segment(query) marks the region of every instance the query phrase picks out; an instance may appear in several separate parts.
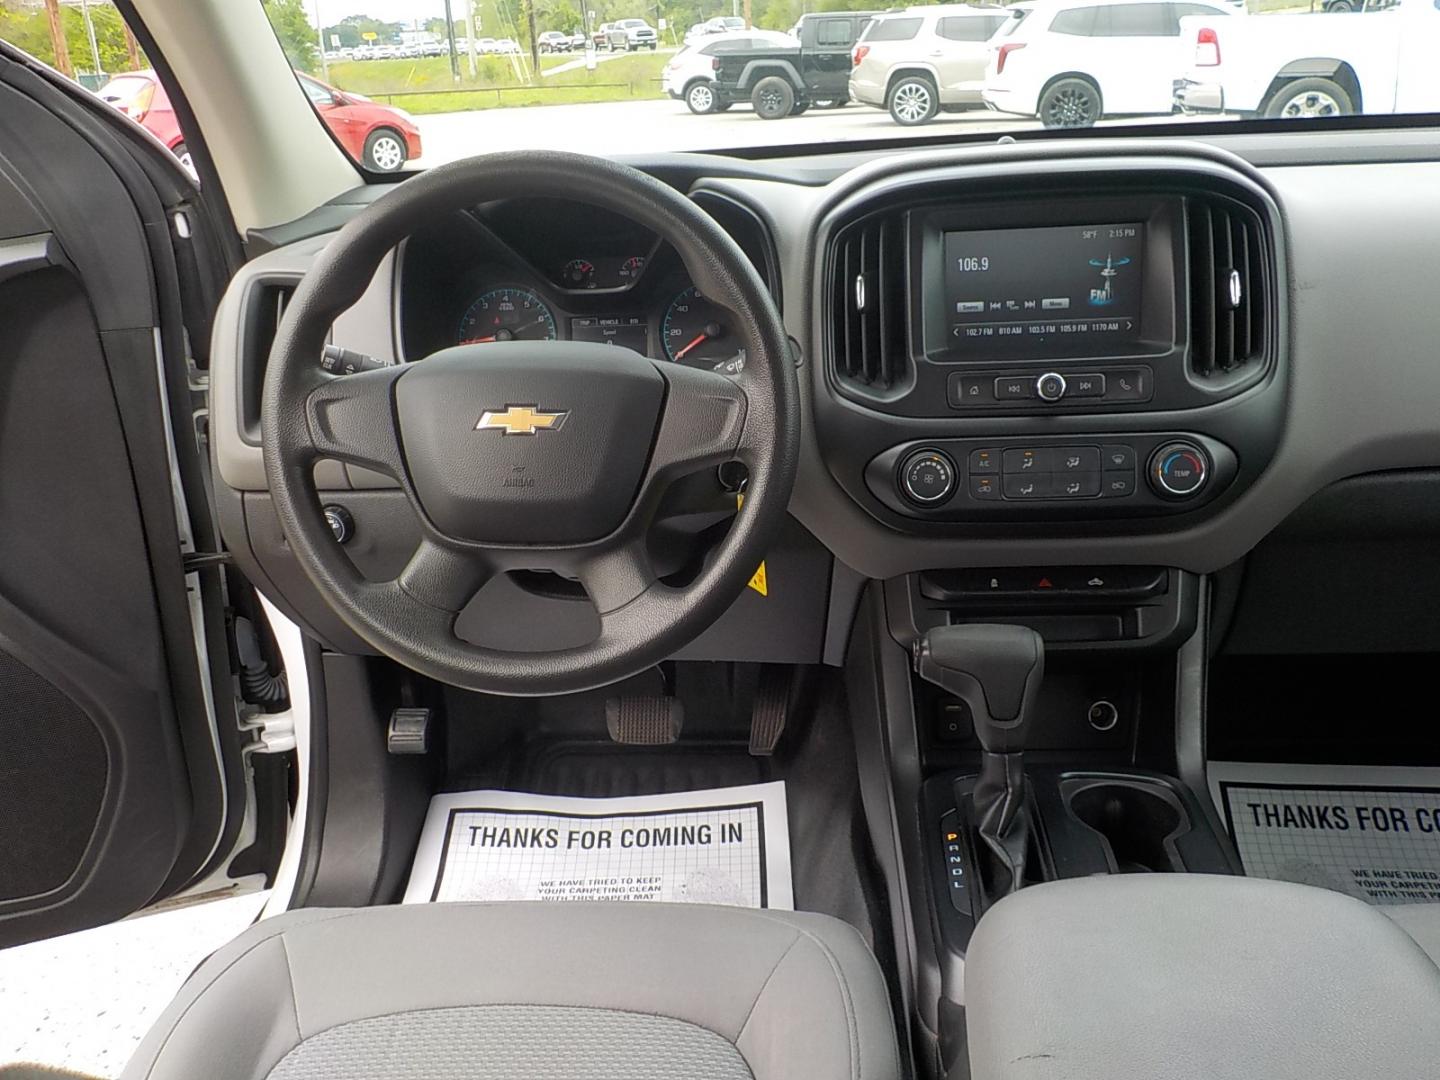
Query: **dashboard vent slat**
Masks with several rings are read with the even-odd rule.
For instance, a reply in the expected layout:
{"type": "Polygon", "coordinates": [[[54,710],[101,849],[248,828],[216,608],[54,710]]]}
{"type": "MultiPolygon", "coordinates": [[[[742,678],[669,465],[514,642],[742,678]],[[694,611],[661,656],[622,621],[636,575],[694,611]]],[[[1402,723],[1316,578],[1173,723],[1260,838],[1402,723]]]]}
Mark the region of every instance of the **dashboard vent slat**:
{"type": "Polygon", "coordinates": [[[904,380],[909,366],[907,323],[909,309],[906,294],[906,243],[903,217],[892,215],[867,218],[841,231],[831,261],[834,278],[831,284],[832,322],[831,346],[833,370],[843,381],[871,391],[888,392],[904,380]]]}
{"type": "Polygon", "coordinates": [[[1190,200],[1187,212],[1191,313],[1191,367],[1198,376],[1211,377],[1233,372],[1263,357],[1268,276],[1265,260],[1265,239],[1260,220],[1249,208],[1220,198],[1200,197],[1190,200]]]}

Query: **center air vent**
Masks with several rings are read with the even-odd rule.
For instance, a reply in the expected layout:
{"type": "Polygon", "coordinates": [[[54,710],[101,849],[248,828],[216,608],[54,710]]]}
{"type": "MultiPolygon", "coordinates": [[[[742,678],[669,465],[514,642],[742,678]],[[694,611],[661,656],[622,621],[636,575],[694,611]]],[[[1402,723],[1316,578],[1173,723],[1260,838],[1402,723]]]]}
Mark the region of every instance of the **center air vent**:
{"type": "Polygon", "coordinates": [[[1199,197],[1189,200],[1187,211],[1191,306],[1191,367],[1198,376],[1211,377],[1222,375],[1264,358],[1268,337],[1269,297],[1268,248],[1264,229],[1257,214],[1240,204],[1216,197],[1199,197]]]}
{"type": "Polygon", "coordinates": [[[831,348],[835,373],[844,382],[874,391],[888,392],[904,381],[909,369],[907,324],[909,307],[906,294],[906,251],[904,219],[898,214],[866,218],[843,229],[837,237],[832,265],[831,300],[832,337],[831,348]]]}

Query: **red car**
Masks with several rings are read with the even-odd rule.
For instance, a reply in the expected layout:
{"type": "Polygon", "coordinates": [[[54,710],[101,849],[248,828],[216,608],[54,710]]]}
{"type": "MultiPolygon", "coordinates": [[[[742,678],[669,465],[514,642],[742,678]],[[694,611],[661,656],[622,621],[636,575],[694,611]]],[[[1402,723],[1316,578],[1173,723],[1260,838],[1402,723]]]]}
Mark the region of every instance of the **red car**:
{"type": "MultiPolygon", "coordinates": [[[[301,73],[296,75],[323,121],[348,153],[367,168],[379,172],[397,172],[406,162],[421,157],[421,135],[412,118],[401,110],[377,104],[361,95],[340,91],[301,73]]],[[[165,89],[153,70],[116,75],[99,92],[100,97],[139,123],[162,141],[189,170],[191,163],[179,124],[165,89]]]]}

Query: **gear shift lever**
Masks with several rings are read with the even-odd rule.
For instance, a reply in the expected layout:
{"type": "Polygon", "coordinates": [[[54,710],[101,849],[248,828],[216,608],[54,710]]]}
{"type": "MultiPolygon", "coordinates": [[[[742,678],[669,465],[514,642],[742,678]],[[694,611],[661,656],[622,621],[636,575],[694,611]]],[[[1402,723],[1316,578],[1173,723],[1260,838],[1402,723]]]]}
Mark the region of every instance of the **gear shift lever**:
{"type": "Polygon", "coordinates": [[[928,631],[915,645],[915,668],[921,678],[962,699],[968,705],[982,752],[981,770],[971,795],[975,825],[981,839],[982,857],[988,852],[992,870],[989,883],[996,896],[1018,891],[1024,880],[1029,833],[1023,758],[1028,723],[1044,674],[1044,640],[1034,631],[1021,626],[976,624],[940,627],[928,631]]]}

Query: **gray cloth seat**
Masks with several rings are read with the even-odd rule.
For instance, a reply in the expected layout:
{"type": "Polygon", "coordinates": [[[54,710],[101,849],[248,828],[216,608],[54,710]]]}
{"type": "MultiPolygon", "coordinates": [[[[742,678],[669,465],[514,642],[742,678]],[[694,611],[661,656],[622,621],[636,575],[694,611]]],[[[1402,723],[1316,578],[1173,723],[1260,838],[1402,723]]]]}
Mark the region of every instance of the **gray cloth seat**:
{"type": "Polygon", "coordinates": [[[297,911],[260,923],[214,954],[190,978],[139,1047],[122,1080],[633,1080],[898,1080],[900,1069],[889,1000],[878,964],[855,929],[826,916],[696,905],[501,903],[297,911]]]}
{"type": "Polygon", "coordinates": [[[1440,902],[1391,906],[1380,909],[1402,928],[1436,963],[1440,966],[1440,902]]]}
{"type": "MultiPolygon", "coordinates": [[[[966,959],[965,984],[971,1075],[976,1080],[1351,1080],[1357,1077],[1430,1080],[1440,1074],[1440,967],[1396,924],[1407,918],[1396,908],[1396,922],[1356,899],[1318,888],[1266,880],[1186,874],[1152,874],[1078,879],[1039,885],[1004,899],[981,918],[966,959]]],[[[1429,927],[1435,913],[1411,916],[1429,927]]]]}

